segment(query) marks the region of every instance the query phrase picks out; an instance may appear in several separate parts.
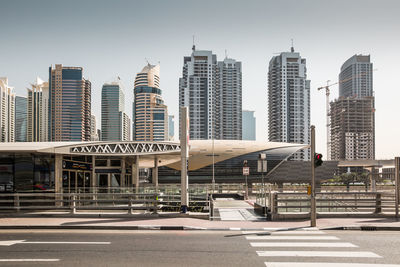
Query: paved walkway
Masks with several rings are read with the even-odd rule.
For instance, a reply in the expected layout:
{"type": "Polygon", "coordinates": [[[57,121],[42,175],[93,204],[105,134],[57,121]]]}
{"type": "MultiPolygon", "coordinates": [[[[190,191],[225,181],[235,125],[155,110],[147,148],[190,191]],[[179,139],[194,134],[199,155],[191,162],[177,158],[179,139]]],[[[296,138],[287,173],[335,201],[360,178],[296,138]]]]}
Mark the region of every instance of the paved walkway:
{"type": "MultiPolygon", "coordinates": [[[[69,218],[49,217],[9,218],[0,218],[0,228],[35,227],[69,228],[80,227],[91,228],[107,228],[105,227],[115,228],[122,227],[120,228],[140,227],[144,229],[148,228],[150,229],[160,227],[180,227],[188,229],[194,228],[198,229],[221,230],[267,229],[286,228],[298,228],[310,226],[310,221],[306,220],[302,221],[212,221],[187,217],[166,218],[157,216],[145,216],[147,217],[129,218],[69,218]]],[[[400,230],[400,222],[393,219],[383,218],[332,218],[326,219],[317,219],[317,227],[321,229],[340,227],[371,227],[390,228],[393,230],[400,230]]]]}
{"type": "Polygon", "coordinates": [[[214,202],[215,208],[219,213],[218,219],[225,221],[253,221],[266,220],[261,217],[257,216],[252,205],[247,202],[243,200],[225,199],[218,199],[214,202]]]}

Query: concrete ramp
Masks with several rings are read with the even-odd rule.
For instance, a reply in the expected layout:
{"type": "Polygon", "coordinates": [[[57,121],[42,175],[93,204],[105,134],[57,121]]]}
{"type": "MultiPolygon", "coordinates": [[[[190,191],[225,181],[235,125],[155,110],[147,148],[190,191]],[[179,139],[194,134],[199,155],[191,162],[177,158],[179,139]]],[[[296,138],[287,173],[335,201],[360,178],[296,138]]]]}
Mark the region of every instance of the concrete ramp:
{"type": "Polygon", "coordinates": [[[232,198],[220,198],[214,201],[214,209],[215,207],[217,217],[222,221],[254,221],[265,220],[265,218],[259,216],[255,213],[252,205],[243,200],[235,200],[232,198]]]}

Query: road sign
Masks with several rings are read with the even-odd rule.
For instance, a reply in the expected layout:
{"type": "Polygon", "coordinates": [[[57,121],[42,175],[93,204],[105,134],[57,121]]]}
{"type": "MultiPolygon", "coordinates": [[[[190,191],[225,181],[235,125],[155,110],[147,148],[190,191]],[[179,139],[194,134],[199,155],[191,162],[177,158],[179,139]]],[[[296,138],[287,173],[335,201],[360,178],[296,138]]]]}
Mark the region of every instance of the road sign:
{"type": "Polygon", "coordinates": [[[257,172],[265,172],[263,173],[267,172],[267,160],[259,159],[258,161],[257,172]]]}
{"type": "Polygon", "coordinates": [[[249,174],[249,167],[243,167],[243,175],[248,176],[249,174]]]}

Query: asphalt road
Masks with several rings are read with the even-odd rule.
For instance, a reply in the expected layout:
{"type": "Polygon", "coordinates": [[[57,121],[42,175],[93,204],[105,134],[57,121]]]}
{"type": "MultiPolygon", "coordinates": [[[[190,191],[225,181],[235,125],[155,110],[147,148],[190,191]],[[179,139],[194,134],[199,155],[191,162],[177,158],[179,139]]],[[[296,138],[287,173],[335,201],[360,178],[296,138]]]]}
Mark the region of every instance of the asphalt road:
{"type": "Polygon", "coordinates": [[[328,267],[344,265],[330,265],[326,263],[358,263],[362,265],[345,265],[358,267],[367,264],[400,264],[400,232],[336,231],[328,231],[311,233],[302,231],[298,232],[282,232],[270,234],[235,231],[127,231],[55,230],[2,230],[0,234],[0,266],[7,266],[157,266],[267,266],[277,267],[290,266],[322,266],[328,267]]]}

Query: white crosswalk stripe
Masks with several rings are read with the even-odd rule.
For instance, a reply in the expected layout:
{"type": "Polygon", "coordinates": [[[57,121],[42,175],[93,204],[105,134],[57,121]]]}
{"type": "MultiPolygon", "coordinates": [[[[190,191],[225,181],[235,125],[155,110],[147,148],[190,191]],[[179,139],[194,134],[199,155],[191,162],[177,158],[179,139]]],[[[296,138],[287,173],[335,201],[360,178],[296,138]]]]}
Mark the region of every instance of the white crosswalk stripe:
{"type": "Polygon", "coordinates": [[[264,229],[267,231],[242,231],[246,239],[250,241],[250,245],[255,248],[265,248],[265,250],[256,250],[257,255],[266,259],[275,259],[281,257],[294,260],[290,262],[284,261],[266,261],[265,264],[268,267],[361,267],[400,267],[400,265],[393,264],[367,263],[358,263],[353,259],[380,259],[384,257],[370,251],[357,251],[358,246],[349,242],[340,242],[339,237],[328,235],[326,233],[315,228],[311,229],[304,228],[295,230],[291,229],[264,229]],[[315,262],[315,259],[325,259],[325,261],[333,260],[337,258],[341,260],[348,258],[352,258],[351,263],[339,262],[315,262]],[[325,248],[325,250],[320,250],[320,248],[325,248]],[[296,258],[303,259],[297,261],[296,258]]]}
{"type": "Polygon", "coordinates": [[[320,266],[327,267],[400,267],[400,265],[392,264],[377,264],[355,263],[337,263],[317,262],[265,262],[266,267],[322,267],[320,266]]]}
{"type": "Polygon", "coordinates": [[[317,247],[315,248],[322,247],[337,247],[335,248],[344,247],[357,247],[357,246],[351,243],[347,242],[328,242],[330,243],[324,242],[252,242],[249,244],[253,247],[317,247]]]}
{"type": "Polygon", "coordinates": [[[303,251],[257,251],[258,256],[271,257],[326,257],[352,257],[373,258],[380,258],[382,257],[372,252],[358,251],[303,251]]]}
{"type": "Polygon", "coordinates": [[[246,239],[251,240],[338,240],[338,238],[334,236],[289,236],[283,236],[265,235],[261,235],[257,236],[246,236],[246,239]]]}

